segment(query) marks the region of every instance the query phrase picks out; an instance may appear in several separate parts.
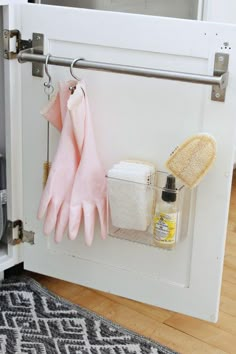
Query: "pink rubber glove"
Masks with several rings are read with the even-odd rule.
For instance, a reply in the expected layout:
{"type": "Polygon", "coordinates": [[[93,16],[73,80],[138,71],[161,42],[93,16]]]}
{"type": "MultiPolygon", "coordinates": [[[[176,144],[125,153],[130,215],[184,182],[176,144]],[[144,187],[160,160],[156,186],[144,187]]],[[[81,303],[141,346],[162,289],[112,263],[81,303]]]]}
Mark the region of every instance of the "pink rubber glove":
{"type": "MultiPolygon", "coordinates": [[[[81,135],[80,126],[78,123],[78,109],[68,100],[68,107],[73,124],[74,133],[81,155],[81,159],[80,164],[77,170],[71,196],[69,226],[69,236],[71,240],[75,239],[78,233],[83,212],[84,219],[85,241],[88,246],[92,245],[94,234],[94,229],[96,213],[96,208],[98,211],[101,228],[101,237],[105,240],[107,232],[107,215],[106,208],[107,202],[106,183],[105,172],[100,161],[97,153],[95,141],[87,96],[84,84],[81,83],[85,95],[84,95],[82,104],[84,105],[85,109],[84,138],[83,144],[81,147],[81,135]]],[[[76,90],[74,95],[77,95],[76,90]]]]}
{"type": "MultiPolygon", "coordinates": [[[[68,223],[69,219],[69,215],[71,195],[73,184],[74,183],[70,183],[70,185],[68,189],[63,202],[60,209],[57,220],[55,234],[55,241],[60,242],[66,230],[68,223]]],[[[77,115],[77,124],[79,128],[79,134],[81,147],[83,145],[84,137],[84,130],[85,108],[81,101],[83,100],[84,94],[81,89],[80,84],[77,84],[76,89],[77,95],[73,94],[69,99],[68,103],[69,105],[69,100],[74,105],[73,109],[77,108],[76,109],[77,115]]],[[[79,154],[78,146],[76,144],[75,148],[79,154]]],[[[73,170],[74,176],[76,171],[73,170]]],[[[71,155],[68,155],[68,159],[69,157],[71,155]]],[[[78,163],[79,165],[79,160],[78,163]]]]}
{"type": "MultiPolygon", "coordinates": [[[[56,228],[55,237],[55,241],[59,242],[62,238],[68,223],[69,213],[69,202],[75,174],[79,164],[80,157],[76,142],[75,141],[71,119],[67,109],[67,102],[70,96],[69,87],[76,82],[60,83],[58,94],[42,113],[48,121],[49,120],[59,131],[62,127],[61,135],[57,151],[51,167],[48,179],[42,195],[38,212],[38,217],[42,218],[46,212],[44,227],[44,234],[50,234],[54,228],[56,228]],[[64,201],[68,200],[68,211],[66,215],[65,208],[60,209],[64,201]]],[[[81,116],[84,117],[84,112],[81,116]]]]}

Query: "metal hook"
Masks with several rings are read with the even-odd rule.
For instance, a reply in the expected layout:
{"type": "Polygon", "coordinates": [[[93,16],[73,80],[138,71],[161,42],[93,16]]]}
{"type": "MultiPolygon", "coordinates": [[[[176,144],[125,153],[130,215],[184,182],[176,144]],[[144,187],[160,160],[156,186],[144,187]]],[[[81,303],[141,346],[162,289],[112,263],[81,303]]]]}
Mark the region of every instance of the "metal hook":
{"type": "Polygon", "coordinates": [[[76,76],[73,72],[73,70],[75,63],[81,60],[85,60],[82,58],[75,58],[72,62],[70,66],[70,72],[73,78],[74,78],[78,81],[82,80],[76,76]]]}
{"type": "MultiPolygon", "coordinates": [[[[76,62],[80,60],[85,60],[82,58],[75,58],[72,62],[70,66],[70,72],[73,78],[77,80],[77,81],[81,81],[81,79],[76,76],[73,72],[73,69],[76,62]]],[[[73,94],[76,88],[76,86],[73,86],[69,87],[69,89],[71,92],[71,94],[73,94]]]]}
{"type": "Polygon", "coordinates": [[[52,79],[48,69],[48,62],[51,55],[52,54],[47,54],[45,62],[45,72],[48,78],[48,82],[45,82],[44,85],[45,89],[45,93],[49,95],[53,93],[54,89],[52,83],[52,79]]]}
{"type": "Polygon", "coordinates": [[[48,62],[51,55],[52,54],[47,54],[45,62],[45,72],[48,78],[48,82],[45,82],[44,85],[46,87],[50,87],[51,85],[51,83],[52,79],[48,69],[48,62]]]}

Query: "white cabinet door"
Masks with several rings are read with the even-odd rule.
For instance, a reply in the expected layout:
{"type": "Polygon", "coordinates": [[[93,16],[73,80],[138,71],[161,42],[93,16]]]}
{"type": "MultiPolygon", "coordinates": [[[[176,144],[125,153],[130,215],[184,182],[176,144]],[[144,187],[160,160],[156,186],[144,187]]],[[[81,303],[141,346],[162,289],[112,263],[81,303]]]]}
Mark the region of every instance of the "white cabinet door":
{"type": "MultiPolygon", "coordinates": [[[[21,75],[15,86],[21,85],[21,101],[15,103],[17,117],[22,124],[22,145],[18,147],[22,154],[23,200],[23,217],[25,230],[35,231],[35,246],[24,244],[24,260],[26,269],[56,277],[133,299],[212,321],[217,321],[221,282],[234,150],[236,101],[236,27],[201,22],[88,10],[32,5],[23,5],[18,8],[22,38],[31,38],[33,32],[43,33],[45,37],[45,52],[62,57],[80,57],[90,60],[160,69],[213,75],[215,52],[229,52],[229,83],[224,103],[211,101],[211,87],[193,84],[85,70],[78,70],[77,74],[86,81],[90,102],[98,149],[106,169],[121,159],[132,158],[150,161],[156,164],[159,170],[163,170],[165,162],[171,152],[183,139],[202,131],[212,134],[217,142],[217,157],[213,168],[197,189],[192,192],[183,211],[183,220],[188,220],[188,228],[184,228],[184,221],[180,227],[181,240],[174,251],[170,252],[137,243],[109,237],[104,242],[100,239],[98,226],[96,230],[95,240],[91,248],[85,247],[82,229],[76,240],[72,242],[65,236],[62,244],[55,244],[52,236],[46,238],[42,232],[42,223],[35,218],[42,190],[42,167],[46,154],[46,122],[40,115],[40,110],[47,102],[43,84],[45,79],[31,77],[31,64],[16,64],[21,75]],[[227,49],[222,43],[229,42],[227,49]]],[[[70,76],[68,68],[50,67],[54,85],[60,80],[68,80],[70,76]]],[[[51,156],[55,150],[59,136],[51,127],[51,156]]]]}
{"type": "MultiPolygon", "coordinates": [[[[209,0],[205,1],[204,6],[203,18],[205,21],[218,22],[236,24],[236,4],[234,0],[227,0],[227,2],[226,2],[222,0],[209,0]]],[[[236,137],[235,140],[235,151],[234,166],[236,169],[236,137]]]]}

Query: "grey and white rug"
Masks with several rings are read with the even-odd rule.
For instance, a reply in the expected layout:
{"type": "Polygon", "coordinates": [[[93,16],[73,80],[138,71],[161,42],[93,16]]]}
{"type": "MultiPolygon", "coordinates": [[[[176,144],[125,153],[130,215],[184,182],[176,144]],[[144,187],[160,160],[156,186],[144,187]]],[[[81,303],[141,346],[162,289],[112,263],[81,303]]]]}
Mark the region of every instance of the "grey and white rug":
{"type": "Polygon", "coordinates": [[[170,354],[177,353],[165,347],[129,331],[89,311],[71,303],[51,293],[31,278],[24,278],[20,277],[3,281],[0,287],[0,354],[54,354],[58,353],[67,354],[170,354]]]}

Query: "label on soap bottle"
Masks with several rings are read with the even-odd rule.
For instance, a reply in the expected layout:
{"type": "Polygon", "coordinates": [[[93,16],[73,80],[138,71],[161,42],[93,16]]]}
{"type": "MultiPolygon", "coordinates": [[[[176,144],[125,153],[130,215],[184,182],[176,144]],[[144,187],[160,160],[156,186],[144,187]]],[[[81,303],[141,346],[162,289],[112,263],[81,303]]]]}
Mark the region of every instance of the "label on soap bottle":
{"type": "Polygon", "coordinates": [[[161,243],[166,244],[174,244],[176,240],[176,227],[177,213],[164,213],[162,212],[160,213],[154,217],[153,221],[154,235],[155,240],[161,243]]]}

